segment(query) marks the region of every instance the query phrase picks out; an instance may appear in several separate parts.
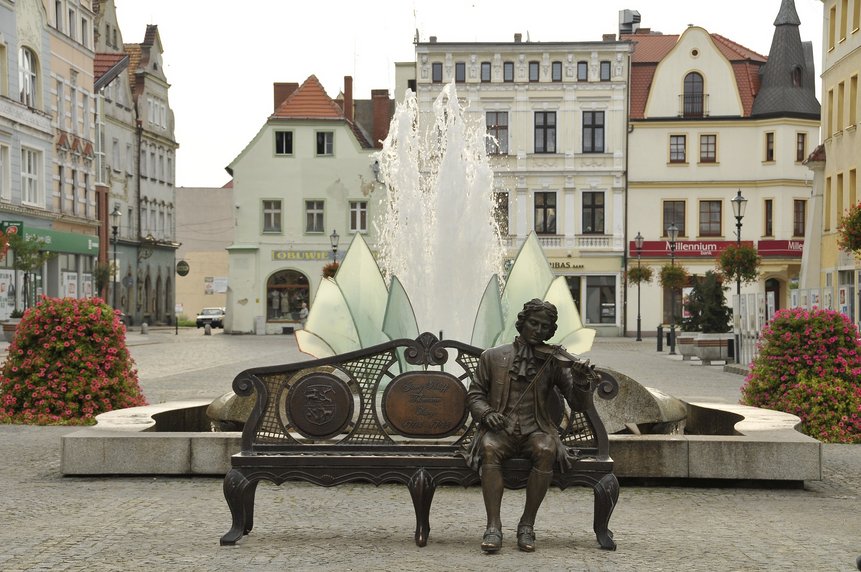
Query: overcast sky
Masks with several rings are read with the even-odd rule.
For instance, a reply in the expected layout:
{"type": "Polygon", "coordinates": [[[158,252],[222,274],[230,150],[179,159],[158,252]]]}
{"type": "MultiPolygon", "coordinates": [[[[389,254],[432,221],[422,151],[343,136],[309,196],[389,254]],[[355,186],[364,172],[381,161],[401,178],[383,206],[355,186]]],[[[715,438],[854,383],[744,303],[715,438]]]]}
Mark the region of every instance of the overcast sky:
{"type": "MultiPolygon", "coordinates": [[[[394,95],[394,61],[414,61],[414,39],[417,29],[422,42],[434,34],[441,42],[512,41],[515,31],[532,41],[599,41],[603,33],[617,33],[619,9],[639,10],[642,26],[668,34],[680,34],[690,23],[727,37],[763,55],[768,53],[781,0],[645,0],[588,2],[584,0],[471,0],[332,0],[318,1],[252,0],[115,0],[120,27],[125,43],[141,43],[147,24],[158,24],[164,50],[164,70],[171,85],[170,102],[176,121],[176,138],[180,145],[177,157],[177,186],[221,186],[230,180],[225,169],[264,124],[273,106],[272,86],[273,82],[301,82],[314,73],[333,99],[343,87],[343,76],[352,74],[356,99],[369,99],[371,89],[387,89],[394,95]]],[[[814,44],[817,78],[821,72],[822,0],[794,0],[801,22],[801,38],[814,44]]]]}

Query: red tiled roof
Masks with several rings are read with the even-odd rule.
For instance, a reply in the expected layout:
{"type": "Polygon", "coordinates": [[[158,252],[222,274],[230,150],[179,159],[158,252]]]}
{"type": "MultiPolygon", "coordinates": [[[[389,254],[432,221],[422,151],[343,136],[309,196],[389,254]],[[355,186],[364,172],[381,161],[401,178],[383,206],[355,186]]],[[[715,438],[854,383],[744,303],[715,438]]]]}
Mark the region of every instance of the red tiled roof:
{"type": "Polygon", "coordinates": [[[97,80],[124,58],[126,57],[126,53],[96,53],[94,59],[93,71],[94,73],[94,79],[97,80]]]}
{"type": "MultiPolygon", "coordinates": [[[[630,94],[630,119],[643,119],[645,115],[645,108],[657,66],[677,44],[680,35],[646,34],[623,35],[620,39],[634,42],[634,51],[632,59],[630,94]]],[[[718,34],[709,34],[718,49],[731,63],[736,80],[743,109],[743,116],[750,116],[754,100],[760,86],[759,68],[767,61],[766,57],[751,50],[718,34]]]]}
{"type": "Polygon", "coordinates": [[[130,60],[128,68],[129,73],[130,88],[134,91],[136,74],[142,57],[142,53],[140,44],[124,44],[123,47],[126,54],[128,54],[130,60]]]}
{"type": "Polygon", "coordinates": [[[276,118],[303,119],[345,119],[343,111],[326,93],[316,76],[311,75],[305,82],[280,104],[271,117],[276,118]]]}

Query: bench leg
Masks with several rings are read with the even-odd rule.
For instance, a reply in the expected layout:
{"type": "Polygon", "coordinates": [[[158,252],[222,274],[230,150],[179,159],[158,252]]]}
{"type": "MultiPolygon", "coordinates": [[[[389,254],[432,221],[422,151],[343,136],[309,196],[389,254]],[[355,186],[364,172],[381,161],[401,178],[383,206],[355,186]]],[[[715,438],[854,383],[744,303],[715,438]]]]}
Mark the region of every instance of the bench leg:
{"type": "Polygon", "coordinates": [[[609,521],[618,499],[619,493],[619,484],[615,475],[611,473],[606,475],[594,485],[594,521],[593,528],[598,541],[603,549],[616,550],[616,544],[613,538],[613,533],[608,528],[609,521]]]}
{"type": "Polygon", "coordinates": [[[253,507],[257,481],[249,481],[238,469],[231,469],[225,477],[223,488],[225,498],[230,509],[232,518],[232,527],[220,540],[220,545],[234,545],[243,535],[249,533],[253,526],[253,507]]]}
{"type": "Polygon", "coordinates": [[[429,517],[431,506],[436,486],[432,476],[425,468],[420,468],[410,479],[408,486],[413,501],[416,517],[415,541],[417,546],[422,547],[426,546],[428,540],[430,528],[429,517]]]}

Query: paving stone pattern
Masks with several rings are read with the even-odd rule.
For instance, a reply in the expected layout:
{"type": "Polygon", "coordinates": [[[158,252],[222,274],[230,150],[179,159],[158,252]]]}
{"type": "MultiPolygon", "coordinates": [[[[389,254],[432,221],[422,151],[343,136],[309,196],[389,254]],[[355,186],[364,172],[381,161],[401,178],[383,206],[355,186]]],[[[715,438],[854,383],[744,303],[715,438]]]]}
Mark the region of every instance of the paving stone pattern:
{"type": "MultiPolygon", "coordinates": [[[[260,484],[253,532],[233,547],[220,547],[217,540],[230,526],[230,513],[223,499],[221,479],[144,477],[64,478],[59,473],[59,441],[69,428],[0,425],[0,486],[4,492],[0,512],[0,570],[103,571],[156,570],[474,570],[492,568],[496,570],[692,571],[854,570],[855,559],[861,552],[861,446],[828,445],[824,449],[824,479],[799,489],[660,487],[624,486],[610,525],[620,548],[613,553],[599,549],[591,529],[591,493],[583,489],[551,490],[537,518],[537,552],[527,555],[516,550],[515,528],[523,500],[523,491],[508,491],[503,502],[504,546],[499,555],[486,556],[478,549],[483,526],[483,507],[479,488],[442,487],[436,493],[431,516],[432,529],[428,546],[420,549],[413,543],[414,515],[408,491],[402,486],[345,485],[329,489],[301,483],[260,484]]],[[[301,359],[292,336],[204,336],[202,331],[151,330],[149,336],[128,335],[145,394],[151,402],[216,396],[229,389],[233,376],[244,368],[301,359]]],[[[702,400],[736,402],[742,378],[719,367],[693,365],[655,351],[654,341],[638,343],[624,339],[599,339],[589,357],[674,395],[702,400]]]]}

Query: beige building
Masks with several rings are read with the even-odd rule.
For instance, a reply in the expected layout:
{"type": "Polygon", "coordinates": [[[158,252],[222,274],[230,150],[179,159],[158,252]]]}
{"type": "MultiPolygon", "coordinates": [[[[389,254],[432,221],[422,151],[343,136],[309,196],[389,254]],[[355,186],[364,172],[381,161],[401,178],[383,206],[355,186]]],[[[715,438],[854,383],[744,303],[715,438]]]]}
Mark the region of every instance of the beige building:
{"type": "MultiPolygon", "coordinates": [[[[747,201],[741,229],[741,240],[756,247],[763,261],[759,282],[741,287],[741,292],[760,300],[764,317],[791,304],[790,290],[799,277],[810,187],[808,170],[802,163],[816,144],[819,126],[819,104],[816,99],[812,44],[800,41],[798,17],[792,0],[783,0],[773,27],[763,21],[761,29],[773,31],[772,47],[767,58],[724,37],[693,25],[678,35],[664,35],[641,29],[622,37],[634,42],[630,95],[628,228],[629,267],[637,266],[637,253],[633,239],[639,232],[645,239],[639,264],[658,270],[673,259],[694,275],[715,269],[716,255],[739,238],[731,200],[740,192],[747,201]],[[667,229],[672,223],[680,230],[672,252],[667,229]]],[[[628,286],[627,333],[635,332],[637,315],[641,315],[643,333],[654,334],[657,324],[679,323],[682,316],[682,292],[665,290],[656,281],[641,285],[641,306],[636,306],[637,286],[628,286]]],[[[732,284],[727,296],[729,302],[738,285],[732,284]]]]}
{"type": "Polygon", "coordinates": [[[811,157],[808,164],[813,169],[815,182],[813,198],[815,214],[811,219],[811,238],[815,239],[806,258],[798,304],[807,306],[816,305],[838,310],[852,317],[856,324],[861,322],[861,301],[858,287],[861,282],[861,260],[837,247],[837,230],[842,214],[861,199],[858,171],[861,166],[861,136],[858,132],[861,97],[859,93],[859,74],[861,70],[861,0],[823,0],[823,64],[822,81],[823,109],[821,135],[823,143],[811,157]]]}
{"type": "Polygon", "coordinates": [[[455,81],[458,97],[468,103],[467,116],[485,124],[497,143],[487,142],[495,179],[499,221],[512,259],[529,233],[535,231],[555,273],[565,277],[585,324],[603,335],[619,335],[623,329],[623,275],[625,251],[625,228],[627,91],[631,43],[614,41],[576,42],[524,42],[521,34],[515,34],[513,42],[440,42],[435,38],[416,44],[416,61],[396,66],[397,95],[400,99],[408,86],[416,92],[420,113],[431,114],[433,102],[443,85],[455,81]]]}

